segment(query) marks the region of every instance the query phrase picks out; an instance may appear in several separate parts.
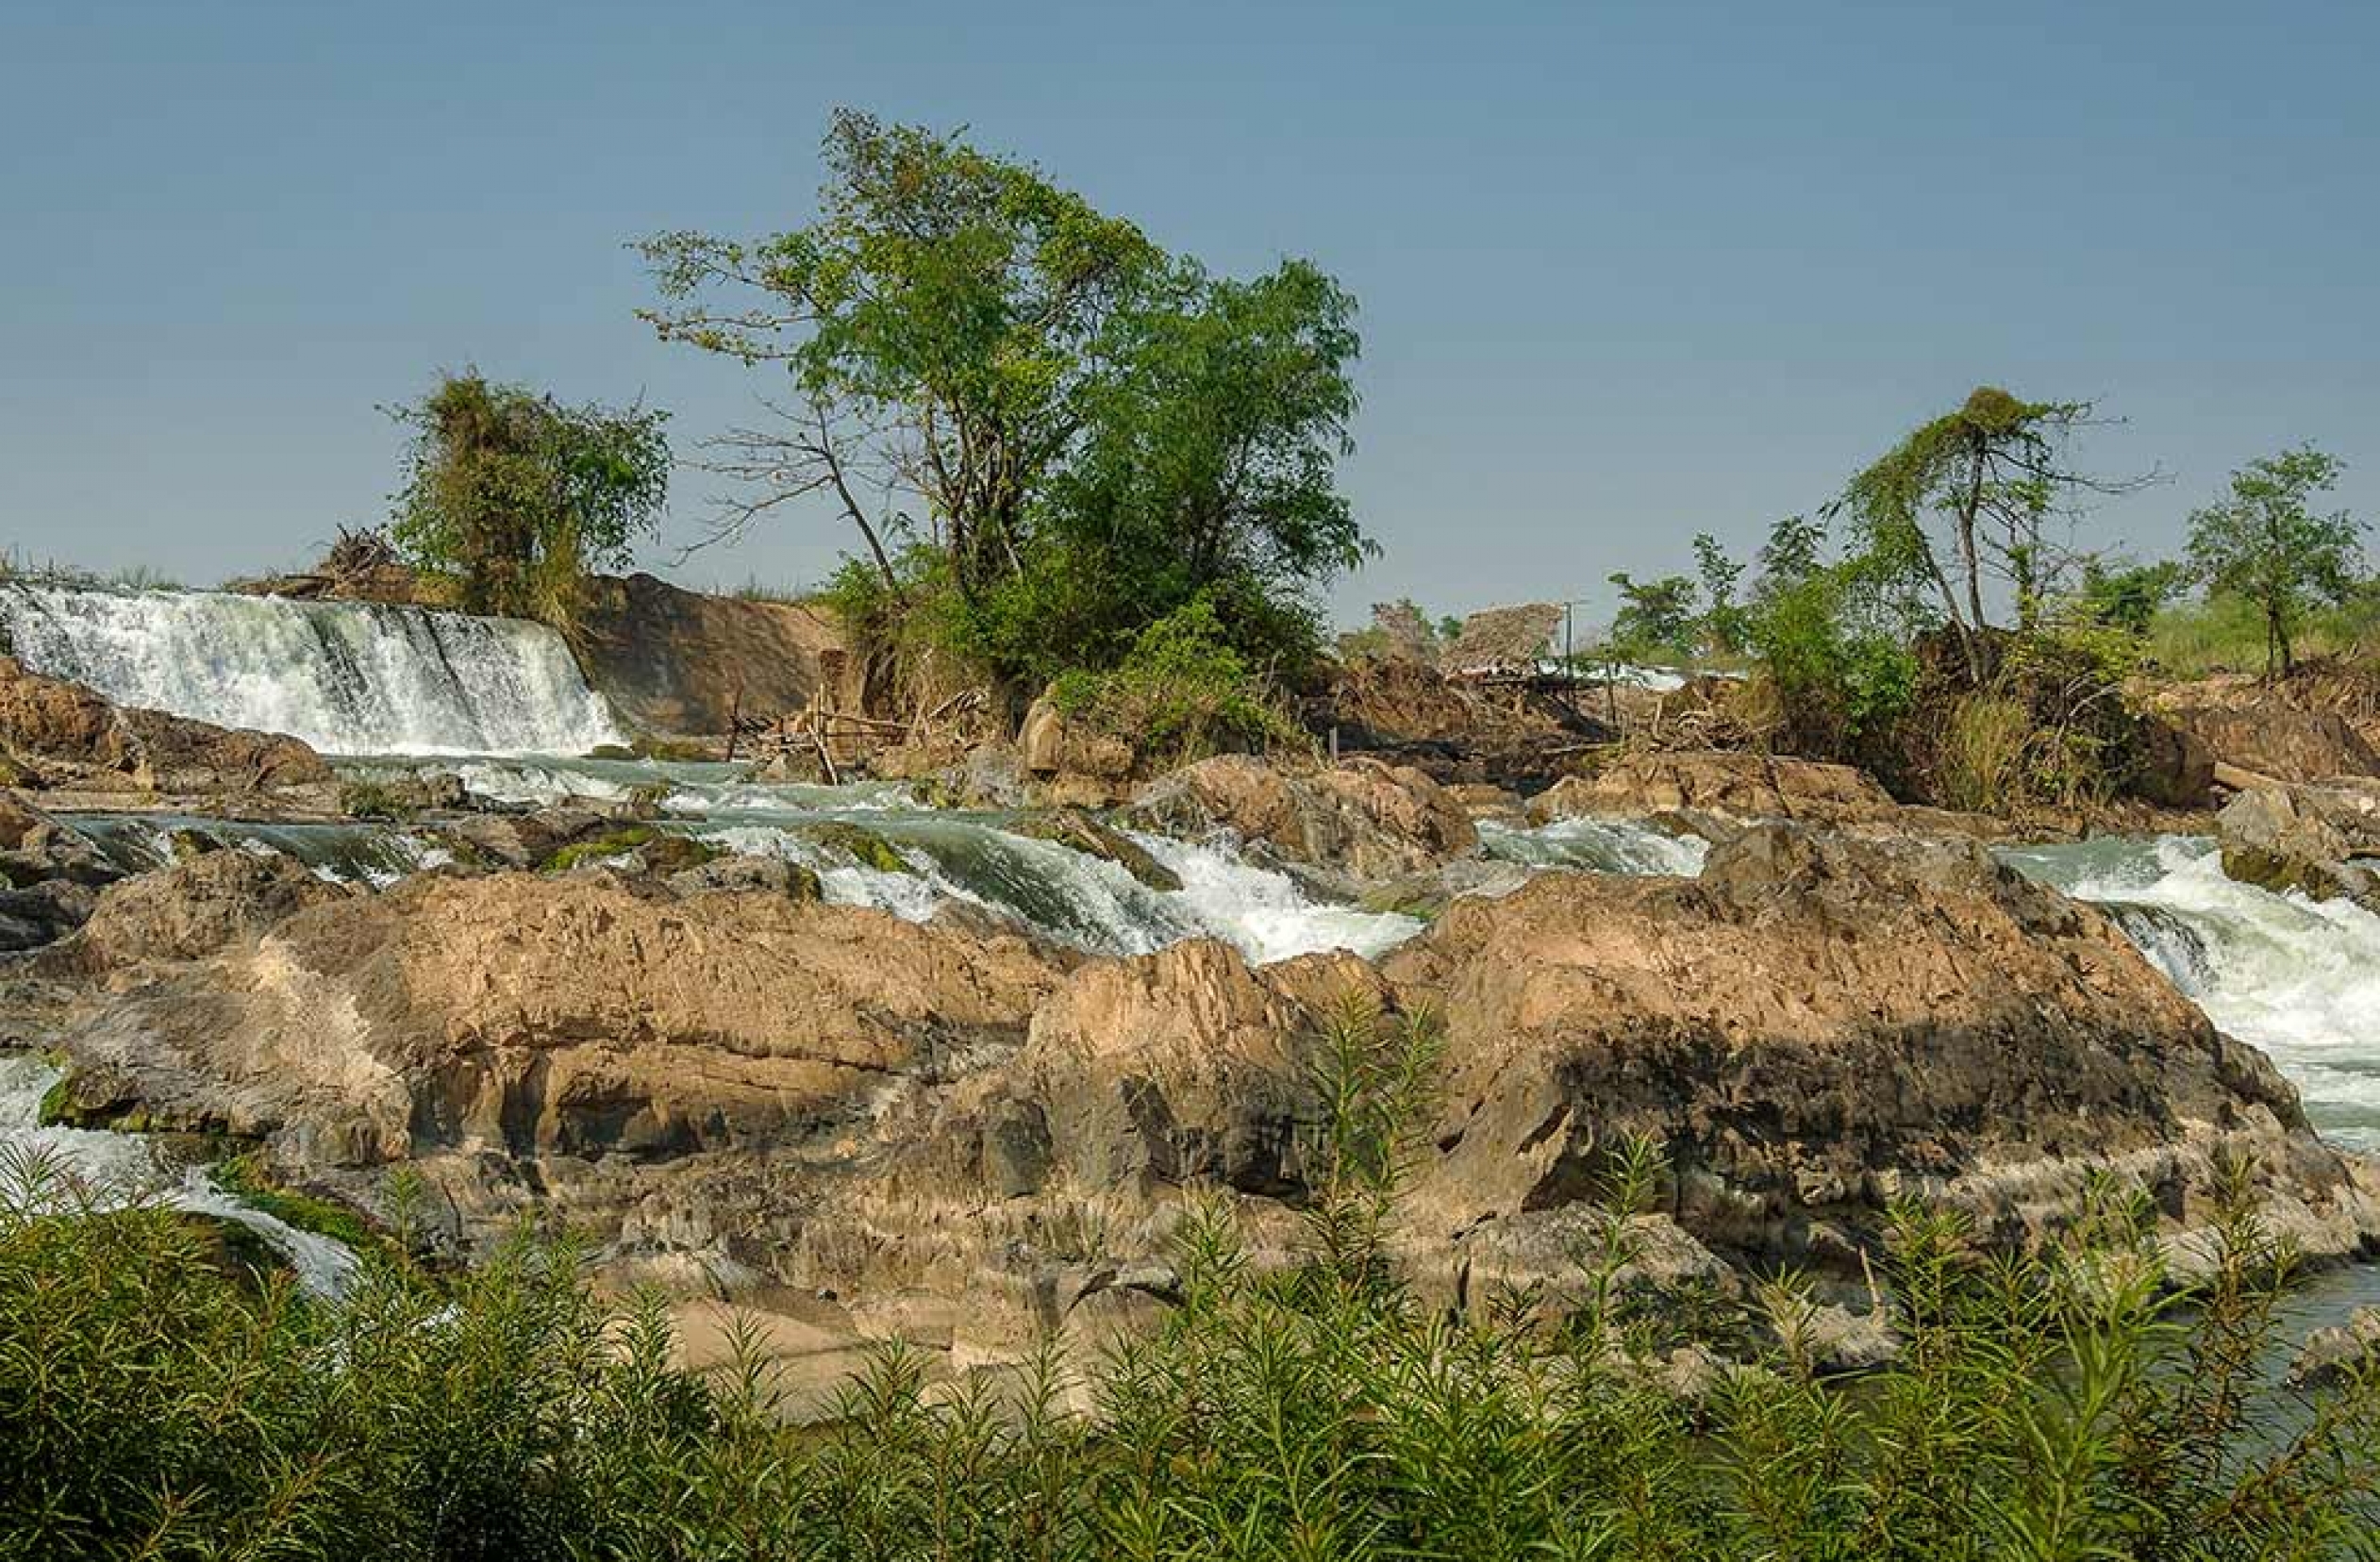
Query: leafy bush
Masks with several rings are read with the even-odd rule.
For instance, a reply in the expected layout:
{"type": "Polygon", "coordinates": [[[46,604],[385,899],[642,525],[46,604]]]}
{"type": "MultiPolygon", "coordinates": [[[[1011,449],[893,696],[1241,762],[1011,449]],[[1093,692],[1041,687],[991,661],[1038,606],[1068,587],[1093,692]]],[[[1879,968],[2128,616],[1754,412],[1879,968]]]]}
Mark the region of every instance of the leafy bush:
{"type": "Polygon", "coordinates": [[[2030,1254],[1989,1255],[1954,1217],[1906,1204],[1894,1212],[1880,1281],[1902,1347],[1889,1366],[1846,1386],[1821,1371],[1818,1292],[1787,1275],[1740,1303],[1678,1306],[1636,1283],[1658,1168],[1646,1146],[1617,1146],[1605,1177],[1609,1197],[1560,1293],[1497,1291],[1452,1313],[1414,1293],[1396,1271],[1393,1221],[1438,1055],[1432,1030],[1349,1010],[1311,1044],[1310,1198],[1294,1263],[1261,1264],[1222,1198],[1192,1194],[1176,1236],[1177,1304],[1156,1332],[1078,1363],[1046,1351],[1004,1387],[937,1381],[918,1353],[886,1346],[817,1430],[788,1429],[755,1335],[712,1376],[674,1367],[667,1308],[650,1297],[610,1305],[579,1283],[571,1250],[521,1238],[472,1272],[439,1282],[374,1253],[352,1297],[325,1305],[240,1277],[193,1221],[161,1209],[93,1207],[34,1164],[0,1178],[0,1557],[586,1558],[1374,1559],[2136,1558],[2165,1562],[2370,1556],[2380,1518],[2380,1366],[2356,1366],[2337,1389],[2299,1398],[2266,1375],[2291,1255],[2249,1214],[2247,1169],[2238,1169],[2201,1277],[2183,1288],[2135,1200],[2105,1190],[2091,1218],[2030,1254]]]}
{"type": "Polygon", "coordinates": [[[1303,746],[1311,741],[1228,641],[1211,603],[1203,597],[1142,630],[1122,663],[1109,673],[1071,672],[1052,683],[1052,695],[1061,710],[1130,741],[1143,757],[1166,764],[1221,752],[1264,751],[1276,746],[1303,746]]]}

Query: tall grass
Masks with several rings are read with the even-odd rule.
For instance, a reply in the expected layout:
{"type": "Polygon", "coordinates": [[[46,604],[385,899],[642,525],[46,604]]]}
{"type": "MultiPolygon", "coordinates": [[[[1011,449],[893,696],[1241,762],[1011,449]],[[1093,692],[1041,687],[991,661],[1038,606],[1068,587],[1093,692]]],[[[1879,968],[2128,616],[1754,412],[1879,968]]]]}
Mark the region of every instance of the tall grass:
{"type": "Polygon", "coordinates": [[[1606,1209],[1561,1291],[1505,1291],[1456,1312],[1423,1304],[1390,1259],[1409,1123],[1432,1070],[1428,1034],[1349,1015],[1323,1039],[1303,1245],[1293,1264],[1261,1262],[1220,1196],[1190,1198],[1177,1239],[1175,1304],[1158,1330],[1089,1361],[1047,1352],[1001,1383],[938,1384],[923,1355],[887,1345],[821,1430],[789,1430],[757,1342],[746,1337],[721,1374],[679,1371],[660,1302],[606,1305],[579,1282],[571,1251],[523,1237],[474,1273],[441,1282],[377,1257],[348,1302],[315,1305],[228,1261],[189,1220],[161,1210],[64,1207],[53,1174],[20,1164],[0,1191],[0,1557],[1122,1559],[1623,1558],[2187,1559],[2357,1557],[2380,1554],[2380,1375],[2368,1370],[2324,1399],[2297,1400],[2259,1379],[2288,1256],[2235,1198],[2215,1235],[2208,1278],[2184,1291],[2146,1238],[2140,1205],[2110,1193],[2093,1221],[2028,1255],[1987,1255],[1955,1218],[1911,1205],[1895,1211],[1882,1278],[1903,1348],[1889,1368],[1848,1385],[1822,1374],[1811,1288],[1780,1276],[1716,1323],[1738,1354],[1685,1394],[1673,1380],[1705,1329],[1638,1285],[1655,1160],[1641,1145],[1613,1155],[1606,1209]]]}

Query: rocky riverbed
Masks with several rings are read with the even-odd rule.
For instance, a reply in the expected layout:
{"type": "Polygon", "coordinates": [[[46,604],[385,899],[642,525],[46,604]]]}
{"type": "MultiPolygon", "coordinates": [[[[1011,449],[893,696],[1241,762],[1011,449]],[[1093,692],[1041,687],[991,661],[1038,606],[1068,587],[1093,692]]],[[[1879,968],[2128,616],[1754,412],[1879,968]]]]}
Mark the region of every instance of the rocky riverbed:
{"type": "MultiPolygon", "coordinates": [[[[2259,1036],[2218,926],[2113,882],[2100,842],[2016,847],[2001,822],[1900,807],[1856,772],[1735,754],[1644,756],[1523,800],[1368,758],[1333,766],[1223,756],[1140,785],[1108,810],[1052,806],[1082,789],[1027,756],[924,781],[827,788],[758,782],[735,767],[505,755],[374,760],[117,704],[86,685],[0,665],[0,739],[25,789],[0,806],[7,1041],[68,1070],[49,1109],[87,1131],[129,1124],[255,1145],[277,1180],[383,1215],[400,1179],[429,1190],[427,1236],[467,1256],[533,1212],[589,1234],[606,1275],[767,1316],[805,1361],[838,1362],[857,1339],[896,1335],[944,1352],[953,1368],[1015,1357],[1049,1332],[1101,1338],[1165,1304],[1171,1230],[1190,1190],[1218,1189],[1277,1251],[1309,1191],[1318,1039],[1349,1022],[1427,1033],[1442,1054],[1399,1228],[1424,1293],[1459,1304],[1506,1283],[1561,1289],[1629,1145],[1660,1155],[1641,1283],[1725,1293],[1789,1264],[1857,1313],[1888,1205],[1909,1196],[1965,1210],[1986,1240],[2017,1242],[2072,1219],[2103,1178],[2146,1190],[2169,1244],[2187,1260],[2230,1165],[2245,1165],[2267,1220],[2312,1258],[2352,1261],[2380,1246],[2380,1180],[2303,1039],[2259,1036]]],[[[2295,790],[2235,806],[2211,854],[2288,867],[2288,898],[2242,883],[2239,893],[2369,920],[2345,794],[2295,790]]]]}

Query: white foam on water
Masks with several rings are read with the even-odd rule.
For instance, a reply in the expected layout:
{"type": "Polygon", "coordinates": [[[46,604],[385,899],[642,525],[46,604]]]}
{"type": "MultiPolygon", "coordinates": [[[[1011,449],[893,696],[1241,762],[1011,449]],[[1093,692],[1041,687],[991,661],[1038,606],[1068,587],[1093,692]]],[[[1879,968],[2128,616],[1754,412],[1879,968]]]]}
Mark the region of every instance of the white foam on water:
{"type": "Polygon", "coordinates": [[[62,1075],[37,1056],[0,1056],[0,1153],[14,1168],[36,1162],[74,1181],[75,1195],[101,1209],[149,1202],[239,1223],[261,1237],[287,1259],[302,1289],[320,1298],[344,1295],[358,1263],[353,1251],[334,1239],[299,1229],[249,1205],[215,1185],[204,1167],[175,1172],[160,1162],[152,1144],[141,1136],[40,1124],[40,1106],[44,1096],[62,1075]]]}
{"type": "Polygon", "coordinates": [[[2316,903],[2297,894],[2280,895],[2228,878],[2212,841],[2170,836],[2154,841],[2099,841],[2010,851],[2005,856],[2022,871],[2112,911],[2152,961],[2222,1029],[2266,1051],[2300,1088],[2311,1121],[2330,1138],[2356,1148],[2380,1149],[2380,917],[2342,900],[2316,903]]]}
{"type": "Polygon", "coordinates": [[[575,754],[624,739],[607,704],[590,688],[559,635],[541,624],[389,605],[295,601],[204,591],[125,591],[13,583],[0,586],[0,635],[27,668],[88,685],[120,705],[158,709],[226,726],[288,734],[329,754],[575,754]]]}

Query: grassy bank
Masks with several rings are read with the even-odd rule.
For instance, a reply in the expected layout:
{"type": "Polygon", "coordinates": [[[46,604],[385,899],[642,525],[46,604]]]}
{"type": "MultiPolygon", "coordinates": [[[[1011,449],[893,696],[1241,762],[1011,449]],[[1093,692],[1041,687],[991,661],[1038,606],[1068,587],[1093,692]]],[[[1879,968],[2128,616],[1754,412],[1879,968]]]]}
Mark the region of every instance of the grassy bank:
{"type": "MultiPolygon", "coordinates": [[[[824,1433],[783,1428],[756,1341],[721,1375],[677,1371],[660,1302],[608,1306],[584,1287],[570,1251],[524,1237],[474,1272],[436,1282],[375,1255],[353,1297],[335,1307],[237,1282],[190,1224],[161,1211],[57,1213],[59,1188],[21,1165],[0,1186],[0,1557],[673,1558],[2301,1558],[2370,1555],[2380,1517],[2380,1374],[2305,1400],[2258,1382],[2286,1256],[2246,1213],[2234,1213],[2187,1312],[2124,1199],[2066,1240],[2019,1260],[1983,1256],[1952,1220],[1911,1207],[1897,1217],[1883,1281],[1905,1344],[1892,1365],[1846,1388],[1819,1372],[1822,1313],[1790,1279],[1689,1319],[1631,1285],[1641,1221],[1606,1219],[1562,1288],[1481,1297],[1459,1317],[1423,1306],[1388,1258],[1400,1155],[1393,1126],[1413,1072],[1391,1053],[1342,1048],[1336,1124],[1313,1148],[1324,1177],[1295,1267],[1258,1267],[1224,1204],[1195,1200],[1177,1239],[1178,1298],[1158,1331],[1097,1361],[1041,1360],[997,1387],[935,1388],[922,1356],[887,1348],[824,1433]],[[1697,1348],[1718,1340],[1743,1365],[1723,1366],[1697,1348]]],[[[1613,1168],[1614,1210],[1643,1198],[1656,1172],[1640,1155],[1613,1168]]]]}

